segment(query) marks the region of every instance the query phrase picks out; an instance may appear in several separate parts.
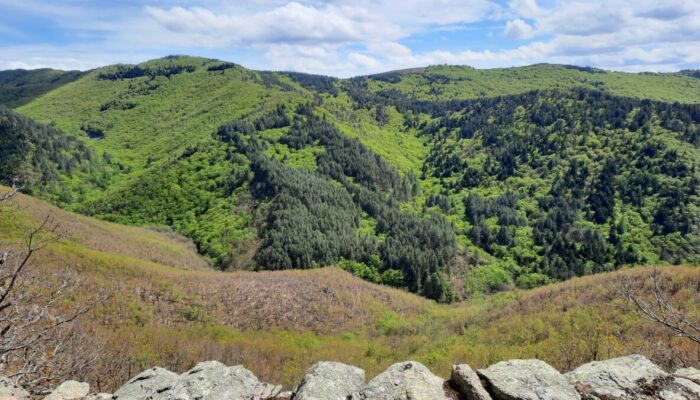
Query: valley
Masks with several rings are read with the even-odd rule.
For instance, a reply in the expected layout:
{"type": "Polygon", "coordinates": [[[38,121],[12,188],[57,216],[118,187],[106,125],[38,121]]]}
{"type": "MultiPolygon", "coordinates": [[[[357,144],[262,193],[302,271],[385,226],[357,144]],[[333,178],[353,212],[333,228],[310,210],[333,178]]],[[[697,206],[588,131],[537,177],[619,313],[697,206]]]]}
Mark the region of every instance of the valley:
{"type": "MultiPolygon", "coordinates": [[[[694,362],[695,344],[636,313],[616,289],[623,277],[648,287],[651,267],[640,267],[582,277],[536,289],[511,291],[450,305],[441,305],[404,291],[363,281],[337,268],[257,272],[223,272],[200,268],[202,261],[184,239],[171,233],[146,230],[103,222],[63,211],[40,201],[20,194],[10,205],[3,205],[0,232],[4,240],[21,238],[24,232],[50,214],[67,237],[36,253],[30,274],[50,280],[61,280],[61,273],[69,269],[78,274],[76,290],[64,307],[83,302],[100,293],[109,295],[96,306],[91,317],[80,320],[80,328],[90,333],[94,343],[103,343],[100,361],[81,377],[97,391],[113,391],[141,370],[157,365],[176,371],[184,371],[201,360],[217,359],[226,364],[243,364],[267,382],[278,382],[290,388],[299,381],[305,370],[317,361],[332,359],[365,368],[369,379],[396,362],[410,359],[423,363],[440,376],[447,377],[456,361],[480,368],[510,358],[539,358],[565,372],[591,359],[605,359],[632,353],[641,353],[669,369],[681,362],[694,362]]],[[[691,318],[698,318],[700,270],[689,265],[660,268],[664,291],[675,304],[683,305],[691,318]]]]}
{"type": "Polygon", "coordinates": [[[467,363],[476,369],[514,358],[538,358],[565,372],[587,362],[638,353],[667,369],[698,364],[697,344],[640,315],[620,290],[624,282],[648,294],[653,273],[658,270],[664,295],[693,321],[700,317],[700,80],[690,71],[674,73],[625,73],[551,64],[480,70],[467,67],[437,66],[344,79],[290,72],[253,71],[231,62],[188,56],[170,56],[136,65],[117,64],[84,72],[0,71],[0,180],[3,193],[14,183],[22,192],[0,206],[0,240],[10,250],[22,249],[29,232],[47,218],[62,238],[32,254],[28,293],[70,281],[75,290],[57,306],[61,311],[96,302],[75,327],[84,339],[81,350],[100,353],[99,361],[79,375],[98,391],[112,391],[141,371],[156,365],[181,373],[205,359],[244,365],[264,381],[293,387],[315,361],[332,360],[362,367],[370,379],[398,361],[415,360],[446,379],[455,363],[467,363]]]}
{"type": "Polygon", "coordinates": [[[546,64],[507,69],[477,70],[464,67],[432,67],[342,80],[306,74],[250,71],[236,64],[195,57],[173,56],[138,64],[102,67],[33,99],[7,115],[16,127],[26,125],[31,143],[47,128],[52,138],[36,145],[2,150],[33,165],[24,171],[25,190],[67,209],[117,223],[166,227],[193,240],[197,249],[215,269],[244,270],[307,268],[337,264],[373,282],[386,282],[443,302],[515,287],[526,288],[628,265],[698,263],[700,244],[698,237],[699,181],[697,79],[689,73],[659,74],[629,74],[546,64]]]}

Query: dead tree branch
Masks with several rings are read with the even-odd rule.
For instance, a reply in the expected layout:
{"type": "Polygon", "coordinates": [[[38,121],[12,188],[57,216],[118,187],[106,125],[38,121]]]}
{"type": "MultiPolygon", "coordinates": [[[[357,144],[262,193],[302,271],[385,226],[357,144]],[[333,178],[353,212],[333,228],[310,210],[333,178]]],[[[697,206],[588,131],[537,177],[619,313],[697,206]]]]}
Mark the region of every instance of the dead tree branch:
{"type": "MultiPolygon", "coordinates": [[[[84,371],[96,362],[99,352],[88,335],[74,323],[93,308],[96,301],[76,302],[73,295],[79,284],[78,276],[69,270],[38,270],[33,263],[36,253],[63,238],[58,224],[48,215],[38,225],[27,232],[24,243],[0,243],[0,373],[33,392],[39,394],[57,380],[66,378],[84,371]]],[[[0,196],[0,216],[5,217],[11,213],[1,206],[17,195],[16,183],[10,191],[0,196]]]]}
{"type": "Polygon", "coordinates": [[[635,307],[636,311],[648,319],[662,325],[681,336],[700,344],[700,323],[693,321],[680,309],[667,299],[660,278],[659,270],[655,267],[652,274],[649,278],[651,281],[651,288],[645,288],[643,281],[639,284],[629,277],[621,278],[618,284],[618,293],[631,304],[635,307]]]}

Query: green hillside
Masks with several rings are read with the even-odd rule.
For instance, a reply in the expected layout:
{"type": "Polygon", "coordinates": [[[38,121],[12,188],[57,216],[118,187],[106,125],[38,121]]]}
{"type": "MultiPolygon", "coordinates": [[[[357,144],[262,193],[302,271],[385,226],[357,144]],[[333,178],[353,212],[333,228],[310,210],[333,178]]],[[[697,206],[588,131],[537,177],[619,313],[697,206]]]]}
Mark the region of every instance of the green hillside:
{"type": "MultiPolygon", "coordinates": [[[[137,65],[118,65],[97,69],[18,108],[18,112],[52,126],[49,136],[73,138],[92,154],[79,172],[53,161],[57,185],[38,180],[27,188],[65,208],[124,224],[168,226],[193,240],[199,252],[220,269],[273,269],[306,268],[336,264],[367,280],[405,288],[440,301],[520,286],[530,287],[575,276],[615,269],[626,264],[699,262],[699,172],[700,81],[688,74],[628,74],[554,65],[488,70],[440,66],[345,80],[297,73],[255,72],[232,63],[177,55],[137,65]]],[[[49,142],[36,142],[37,148],[52,148],[49,142]]]]}
{"type": "Polygon", "coordinates": [[[445,100],[480,97],[488,97],[524,93],[532,90],[551,89],[569,89],[580,87],[603,91],[615,95],[672,102],[693,103],[700,103],[700,80],[689,71],[659,74],[651,73],[629,73],[608,71],[587,67],[545,64],[537,64],[532,66],[508,68],[478,69],[462,66],[433,66],[422,69],[391,72],[366,77],[354,78],[354,81],[363,83],[373,92],[395,89],[405,94],[419,99],[436,100],[445,100]]]}
{"type": "Polygon", "coordinates": [[[0,71],[0,105],[12,108],[20,106],[50,91],[63,85],[78,79],[86,73],[78,71],[64,71],[49,69],[26,70],[20,69],[15,70],[10,70],[0,71]]]}

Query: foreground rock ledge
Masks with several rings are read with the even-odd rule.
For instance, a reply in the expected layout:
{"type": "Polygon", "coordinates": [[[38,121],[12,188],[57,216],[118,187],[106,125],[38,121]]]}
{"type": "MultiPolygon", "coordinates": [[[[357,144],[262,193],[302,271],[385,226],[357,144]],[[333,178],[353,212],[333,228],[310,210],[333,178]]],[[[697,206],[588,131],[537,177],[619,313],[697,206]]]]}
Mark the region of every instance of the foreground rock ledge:
{"type": "MultiPolygon", "coordinates": [[[[612,359],[588,363],[564,375],[545,362],[538,360],[515,360],[503,361],[476,372],[467,364],[455,365],[448,381],[436,376],[426,366],[414,361],[396,363],[370,381],[365,382],[365,371],[356,367],[334,362],[319,362],[309,369],[295,390],[283,392],[281,386],[262,382],[250,371],[242,366],[228,366],[216,361],[203,362],[181,375],[156,367],[142,372],[130,380],[113,394],[89,394],[89,384],[72,381],[64,382],[44,400],[328,400],[582,400],[700,400],[700,370],[685,367],[670,374],[639,354],[612,359]]],[[[0,377],[0,400],[29,400],[31,395],[7,378],[0,377]]]]}

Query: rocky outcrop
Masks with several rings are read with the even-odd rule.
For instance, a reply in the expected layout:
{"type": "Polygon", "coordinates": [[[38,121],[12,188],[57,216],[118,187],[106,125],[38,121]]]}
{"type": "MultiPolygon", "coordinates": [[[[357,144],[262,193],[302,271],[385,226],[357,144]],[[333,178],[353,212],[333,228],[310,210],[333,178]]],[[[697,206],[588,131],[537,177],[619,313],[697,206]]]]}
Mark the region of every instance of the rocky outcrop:
{"type": "MultiPolygon", "coordinates": [[[[513,360],[501,362],[475,372],[468,364],[454,365],[450,380],[446,381],[435,375],[423,365],[414,361],[396,363],[365,385],[365,372],[359,368],[335,362],[319,362],[309,369],[295,390],[283,392],[281,386],[260,382],[254,374],[242,366],[228,366],[216,361],[203,362],[181,375],[159,368],[148,369],[130,380],[112,395],[107,393],[89,394],[89,385],[69,380],[58,387],[44,400],[326,400],[700,400],[700,371],[694,368],[681,368],[670,374],[642,356],[632,355],[608,360],[588,363],[564,375],[545,362],[538,360],[513,360]]],[[[30,394],[0,375],[0,400],[30,400],[30,394]]]]}
{"type": "Polygon", "coordinates": [[[177,374],[162,368],[156,367],[142,372],[128,382],[114,393],[113,400],[157,399],[163,393],[171,389],[176,383],[179,377],[177,374]]]}
{"type": "Polygon", "coordinates": [[[90,392],[90,386],[88,383],[73,381],[66,381],[60,385],[43,400],[75,400],[84,399],[90,392]]]}
{"type": "Polygon", "coordinates": [[[639,355],[632,355],[603,361],[596,361],[585,364],[566,374],[572,384],[576,385],[585,397],[602,398],[612,400],[642,399],[648,393],[656,392],[665,384],[669,377],[667,373],[644,357],[639,355]]]}
{"type": "Polygon", "coordinates": [[[217,400],[221,399],[234,400],[253,400],[273,399],[281,391],[281,387],[260,382],[254,374],[240,365],[228,367],[217,361],[210,361],[197,364],[194,368],[180,375],[171,372],[160,368],[156,368],[145,371],[140,374],[114,393],[113,400],[217,400]]]}
{"type": "Polygon", "coordinates": [[[305,374],[294,396],[294,400],[344,400],[356,393],[361,389],[365,382],[365,371],[359,368],[340,363],[332,362],[319,362],[310,368],[305,374]]]}
{"type": "Polygon", "coordinates": [[[478,374],[485,382],[488,389],[496,400],[580,400],[581,396],[569,382],[565,376],[545,362],[538,360],[512,360],[498,363],[486,369],[478,370],[478,374]]]}
{"type": "Polygon", "coordinates": [[[462,364],[453,366],[451,377],[452,382],[461,395],[467,400],[492,400],[492,398],[483,386],[476,372],[467,364],[462,364]]]}
{"type": "Polygon", "coordinates": [[[198,364],[193,368],[180,376],[176,383],[170,391],[163,393],[168,400],[215,399],[248,400],[254,395],[259,383],[258,379],[253,373],[241,366],[228,367],[217,361],[211,361],[198,364]]]}
{"type": "Polygon", "coordinates": [[[442,400],[447,398],[444,391],[445,381],[431,373],[426,367],[417,362],[410,361],[395,364],[369,382],[359,393],[358,398],[362,400],[403,400],[426,399],[442,400]]]}

